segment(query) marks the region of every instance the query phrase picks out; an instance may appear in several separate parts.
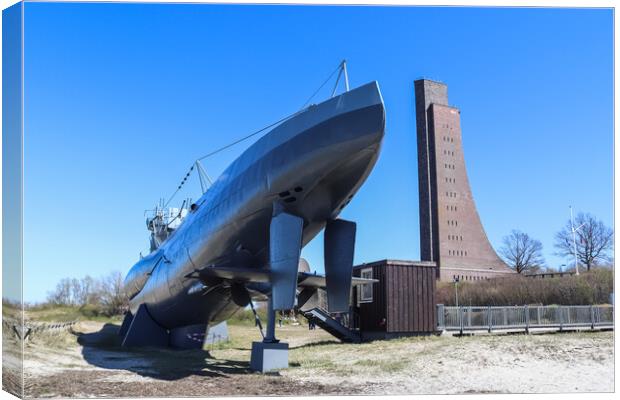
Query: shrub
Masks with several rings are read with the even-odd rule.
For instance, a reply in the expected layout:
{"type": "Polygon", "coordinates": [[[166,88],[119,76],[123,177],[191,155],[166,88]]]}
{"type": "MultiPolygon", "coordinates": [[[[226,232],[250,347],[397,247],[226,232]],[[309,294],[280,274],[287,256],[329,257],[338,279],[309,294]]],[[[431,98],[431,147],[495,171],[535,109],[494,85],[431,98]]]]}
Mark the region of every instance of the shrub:
{"type": "Polygon", "coordinates": [[[96,279],[89,276],[80,279],[74,278],[65,278],[58,282],[55,289],[48,294],[48,298],[46,303],[30,306],[29,309],[34,310],[41,310],[55,308],[62,306],[67,307],[80,307],[80,310],[84,310],[86,316],[90,315],[95,316],[105,316],[109,317],[121,315],[128,309],[128,299],[123,290],[123,276],[119,271],[114,271],[106,276],[96,279]]]}
{"type": "Polygon", "coordinates": [[[84,317],[89,318],[93,318],[98,317],[103,315],[102,309],[100,305],[92,304],[88,304],[81,307],[80,307],[79,311],[84,317]]]}
{"type": "MultiPolygon", "coordinates": [[[[458,284],[459,305],[483,305],[499,306],[537,304],[579,305],[604,304],[609,302],[610,295],[613,291],[613,270],[600,268],[585,272],[578,276],[569,276],[549,278],[529,278],[519,275],[511,277],[472,282],[462,282],[458,284]]],[[[455,305],[455,288],[453,283],[441,282],[437,286],[437,295],[436,299],[438,304],[455,305]]]]}

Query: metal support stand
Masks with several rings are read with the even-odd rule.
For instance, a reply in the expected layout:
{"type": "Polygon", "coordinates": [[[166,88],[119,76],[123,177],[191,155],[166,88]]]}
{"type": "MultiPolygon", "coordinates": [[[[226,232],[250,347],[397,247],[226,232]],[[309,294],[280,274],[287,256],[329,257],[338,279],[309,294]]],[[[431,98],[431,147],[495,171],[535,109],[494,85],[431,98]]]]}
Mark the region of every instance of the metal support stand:
{"type": "Polygon", "coordinates": [[[342,63],[342,68],[344,76],[345,86],[346,91],[348,92],[349,90],[349,82],[347,69],[346,64],[346,60],[343,60],[342,63]]]}
{"type": "Polygon", "coordinates": [[[195,165],[198,175],[201,188],[203,195],[212,184],[213,183],[211,179],[202,165],[200,161],[201,160],[196,160],[195,165]]]}
{"type": "Polygon", "coordinates": [[[288,368],[288,343],[280,343],[275,336],[275,329],[276,311],[274,310],[272,297],[270,295],[268,305],[268,317],[266,333],[262,342],[253,342],[251,355],[250,368],[255,371],[262,372],[268,372],[280,369],[288,368]]]}
{"type": "Polygon", "coordinates": [[[343,60],[340,65],[339,68],[339,72],[336,81],[335,85],[332,92],[331,97],[334,97],[337,89],[338,88],[338,84],[342,75],[344,75],[345,91],[348,92],[349,90],[349,83],[347,70],[346,65],[346,60],[343,60]]]}
{"type": "Polygon", "coordinates": [[[273,299],[270,295],[268,304],[267,323],[267,327],[265,336],[262,343],[277,343],[280,341],[275,338],[275,329],[276,313],[273,307],[273,299]]]}
{"type": "Polygon", "coordinates": [[[264,335],[262,324],[260,318],[257,313],[254,306],[253,302],[250,298],[250,302],[249,304],[254,315],[255,320],[255,324],[259,329],[261,336],[264,340],[265,337],[265,333],[264,335]]]}

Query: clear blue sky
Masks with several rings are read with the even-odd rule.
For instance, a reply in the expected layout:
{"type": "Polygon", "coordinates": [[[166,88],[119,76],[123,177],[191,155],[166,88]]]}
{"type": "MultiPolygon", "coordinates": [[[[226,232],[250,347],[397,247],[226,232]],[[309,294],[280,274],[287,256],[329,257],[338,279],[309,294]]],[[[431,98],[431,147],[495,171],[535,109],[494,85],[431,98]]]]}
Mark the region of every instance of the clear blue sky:
{"type": "MultiPolygon", "coordinates": [[[[195,158],[297,110],[343,58],[348,58],[351,86],[379,80],[387,110],[387,129],[381,157],[369,179],[341,217],[359,222],[355,263],[387,258],[419,260],[419,230],[413,80],[423,76],[448,83],[450,103],[461,109],[464,149],[471,185],[487,235],[496,248],[511,229],[520,229],[542,241],[547,262],[554,267],[563,262],[553,255],[553,235],[568,219],[568,205],[592,213],[611,226],[613,207],[613,63],[612,10],[277,6],[257,6],[29,3],[25,12],[25,301],[41,301],[62,277],[101,276],[113,270],[127,271],[149,243],[142,212],[173,191],[195,158]]],[[[204,162],[209,173],[216,177],[251,141],[204,162]]],[[[322,272],[322,239],[321,235],[302,251],[314,268],[322,272]]],[[[178,198],[199,195],[199,184],[194,178],[178,198]]],[[[331,87],[318,95],[326,99],[331,87]]]]}

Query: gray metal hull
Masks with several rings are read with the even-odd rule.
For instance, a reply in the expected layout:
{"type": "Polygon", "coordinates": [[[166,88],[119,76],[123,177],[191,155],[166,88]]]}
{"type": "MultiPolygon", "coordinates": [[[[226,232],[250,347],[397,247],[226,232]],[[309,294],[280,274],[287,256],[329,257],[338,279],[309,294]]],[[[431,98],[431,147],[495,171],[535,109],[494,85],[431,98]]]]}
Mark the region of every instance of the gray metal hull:
{"type": "MultiPolygon", "coordinates": [[[[213,323],[229,318],[240,307],[232,301],[230,286],[219,282],[197,291],[189,289],[200,283],[190,274],[195,270],[211,265],[262,269],[269,268],[269,229],[274,202],[279,202],[287,212],[303,218],[302,247],[315,237],[330,219],[335,219],[364,182],[378,158],[385,127],[385,111],[377,83],[373,82],[311,107],[280,125],[256,142],[228,167],[213,185],[196,203],[198,207],[162,246],[131,269],[126,279],[126,284],[133,296],[129,304],[133,314],[144,303],[155,322],[168,329],[194,324],[213,323]]],[[[269,285],[248,283],[248,288],[264,292],[269,290],[269,285]]]]}

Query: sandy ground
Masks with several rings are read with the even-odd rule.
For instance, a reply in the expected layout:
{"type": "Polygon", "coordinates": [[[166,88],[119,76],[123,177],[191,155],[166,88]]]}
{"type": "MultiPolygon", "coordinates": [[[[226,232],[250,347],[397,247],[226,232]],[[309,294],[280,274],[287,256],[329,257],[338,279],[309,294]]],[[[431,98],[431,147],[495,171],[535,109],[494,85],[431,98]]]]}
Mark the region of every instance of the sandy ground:
{"type": "MultiPolygon", "coordinates": [[[[292,368],[282,372],[283,376],[310,382],[329,384],[340,383],[357,387],[365,394],[451,394],[474,393],[531,393],[610,392],[614,391],[613,332],[589,332],[536,335],[496,335],[492,336],[421,338],[359,345],[340,351],[340,356],[331,356],[331,365],[320,374],[312,374],[312,368],[292,368]]],[[[317,347],[311,356],[326,360],[330,349],[317,347]]]]}
{"type": "Polygon", "coordinates": [[[359,344],[341,344],[319,329],[310,332],[304,326],[286,326],[278,331],[280,338],[290,344],[290,368],[276,373],[263,375],[248,371],[251,342],[260,338],[254,327],[230,325],[231,340],[227,343],[213,346],[204,350],[174,350],[146,349],[129,351],[120,347],[116,332],[119,326],[94,322],[80,322],[73,331],[33,337],[26,345],[25,370],[25,396],[30,397],[99,397],[276,395],[489,393],[610,392],[614,390],[613,371],[613,332],[592,332],[534,335],[511,335],[460,337],[447,336],[410,338],[359,344]]]}

